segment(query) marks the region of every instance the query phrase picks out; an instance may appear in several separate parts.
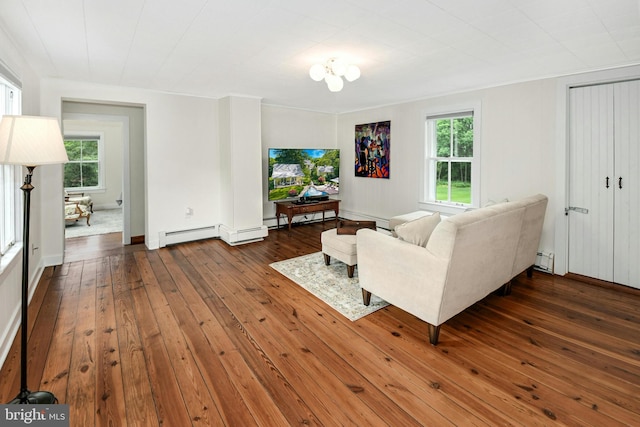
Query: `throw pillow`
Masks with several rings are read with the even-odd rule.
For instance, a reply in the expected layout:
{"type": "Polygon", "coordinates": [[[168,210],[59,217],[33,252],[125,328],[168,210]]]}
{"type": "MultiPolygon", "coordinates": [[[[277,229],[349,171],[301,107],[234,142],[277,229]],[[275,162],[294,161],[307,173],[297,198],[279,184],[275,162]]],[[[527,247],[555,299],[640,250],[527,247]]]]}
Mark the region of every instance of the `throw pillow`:
{"type": "Polygon", "coordinates": [[[401,224],[396,227],[395,231],[399,239],[419,246],[426,247],[428,241],[433,231],[440,221],[441,220],[439,212],[434,213],[434,214],[401,224]]]}

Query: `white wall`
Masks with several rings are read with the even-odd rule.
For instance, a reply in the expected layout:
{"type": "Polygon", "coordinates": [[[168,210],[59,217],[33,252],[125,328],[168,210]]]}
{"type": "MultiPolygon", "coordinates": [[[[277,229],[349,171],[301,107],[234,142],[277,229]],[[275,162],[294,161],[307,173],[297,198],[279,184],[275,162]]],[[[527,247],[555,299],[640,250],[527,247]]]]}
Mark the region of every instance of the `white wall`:
{"type": "Polygon", "coordinates": [[[104,189],[88,193],[92,198],[94,209],[112,209],[118,207],[115,199],[119,198],[122,190],[123,166],[123,122],[115,121],[83,120],[64,120],[63,127],[65,135],[72,136],[103,135],[104,149],[104,189]]]}
{"type": "Polygon", "coordinates": [[[490,200],[516,199],[538,192],[548,195],[550,199],[541,248],[553,252],[554,214],[558,209],[553,198],[555,187],[555,162],[556,79],[548,79],[405,103],[339,115],[311,112],[272,106],[263,106],[262,120],[263,158],[263,195],[265,219],[270,220],[275,214],[273,203],[267,200],[267,180],[268,148],[281,147],[341,148],[341,170],[340,183],[341,215],[354,218],[372,218],[386,220],[392,216],[420,209],[424,159],[424,126],[427,113],[462,106],[481,105],[481,205],[490,200]],[[354,171],[355,150],[354,125],[391,120],[390,179],[356,178],[354,171]]]}
{"type": "MultiPolygon", "coordinates": [[[[3,364],[20,325],[21,286],[22,270],[21,266],[22,256],[22,245],[17,245],[9,253],[0,259],[0,366],[3,364]]],[[[35,169],[32,182],[34,189],[31,194],[31,211],[30,246],[37,249],[29,251],[30,259],[28,276],[30,298],[35,291],[43,269],[43,259],[47,255],[42,246],[43,219],[47,216],[42,214],[46,193],[42,190],[47,180],[47,171],[57,166],[42,166],[35,169]]],[[[0,28],[0,59],[4,68],[8,69],[22,84],[22,114],[27,115],[40,115],[39,93],[40,87],[38,78],[33,71],[24,61],[4,32],[0,28]]],[[[21,241],[22,229],[19,226],[18,234],[21,241]]],[[[17,202],[22,204],[22,192],[17,202]]],[[[23,167],[22,179],[27,172],[23,167]]],[[[21,216],[18,222],[22,223],[21,216]]]]}
{"type": "Polygon", "coordinates": [[[242,96],[231,96],[220,99],[219,106],[219,152],[222,183],[222,193],[215,195],[219,203],[222,222],[220,226],[220,237],[231,245],[264,238],[269,232],[263,224],[263,213],[261,199],[261,172],[262,168],[260,152],[261,148],[261,102],[259,98],[242,96]]]}
{"type": "MultiPolygon", "coordinates": [[[[335,114],[321,113],[275,106],[262,105],[262,195],[264,206],[263,210],[265,219],[273,224],[275,216],[275,203],[268,201],[268,148],[336,148],[337,117],[335,114]]],[[[341,152],[341,171],[344,166],[343,160],[345,156],[349,159],[349,153],[341,152]]],[[[342,197],[341,193],[338,198],[342,197]]]]}
{"type": "Polygon", "coordinates": [[[423,175],[424,157],[424,125],[427,112],[474,104],[481,105],[481,174],[480,195],[481,205],[490,200],[500,200],[506,198],[513,200],[535,193],[543,193],[551,198],[547,214],[541,247],[553,251],[553,214],[557,209],[553,199],[555,179],[554,173],[556,86],[555,80],[541,80],[532,82],[511,85],[340,115],[338,119],[338,147],[346,154],[354,151],[354,126],[360,124],[391,120],[390,179],[379,179],[355,177],[353,170],[353,159],[342,155],[341,176],[341,188],[342,208],[354,214],[384,219],[419,209],[423,175]]]}
{"type": "MultiPolygon", "coordinates": [[[[203,227],[219,223],[219,207],[215,195],[219,193],[219,180],[217,114],[218,104],[217,100],[127,88],[53,79],[43,80],[41,102],[43,114],[60,117],[62,100],[99,101],[108,104],[126,103],[144,105],[146,112],[145,170],[146,192],[146,245],[151,249],[159,248],[159,231],[175,231],[190,228],[203,227]],[[186,207],[193,208],[193,215],[188,218],[185,214],[186,207]]],[[[45,240],[62,254],[63,229],[47,229],[45,240]]],[[[52,174],[52,182],[62,182],[62,169],[52,174]]],[[[52,224],[62,223],[62,210],[59,217],[51,220],[52,224]]],[[[62,194],[61,183],[57,194],[62,194]]]]}

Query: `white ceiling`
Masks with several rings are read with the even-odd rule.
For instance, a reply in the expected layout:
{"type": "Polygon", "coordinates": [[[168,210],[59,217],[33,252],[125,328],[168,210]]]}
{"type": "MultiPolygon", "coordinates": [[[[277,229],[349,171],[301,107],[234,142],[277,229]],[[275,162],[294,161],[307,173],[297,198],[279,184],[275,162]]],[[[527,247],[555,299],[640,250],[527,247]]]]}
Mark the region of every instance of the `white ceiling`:
{"type": "Polygon", "coordinates": [[[345,112],[470,89],[640,63],[640,0],[214,0],[1,0],[0,5],[0,27],[23,53],[27,62],[42,76],[150,89],[217,98],[230,95],[249,95],[263,98],[264,103],[330,112],[345,112]],[[324,82],[314,82],[307,73],[312,64],[337,55],[361,67],[362,77],[337,93],[329,92],[324,82]]]}

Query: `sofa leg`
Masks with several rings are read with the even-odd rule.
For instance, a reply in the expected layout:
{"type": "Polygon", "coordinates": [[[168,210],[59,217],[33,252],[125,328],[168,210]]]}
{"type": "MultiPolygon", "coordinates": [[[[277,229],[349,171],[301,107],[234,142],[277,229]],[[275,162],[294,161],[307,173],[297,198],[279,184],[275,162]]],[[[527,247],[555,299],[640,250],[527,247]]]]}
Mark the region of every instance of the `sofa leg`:
{"type": "Polygon", "coordinates": [[[511,294],[512,285],[512,281],[510,281],[504,285],[504,295],[507,296],[511,294]]]}
{"type": "Polygon", "coordinates": [[[330,256],[326,254],[323,253],[325,265],[330,265],[330,256]]]}
{"type": "Polygon", "coordinates": [[[532,278],[533,274],[534,266],[532,265],[526,270],[526,274],[528,278],[532,278]]]}
{"type": "Polygon", "coordinates": [[[355,267],[355,265],[347,265],[347,273],[349,278],[353,278],[355,267]]]}
{"type": "Polygon", "coordinates": [[[439,337],[440,327],[442,325],[435,326],[431,324],[428,324],[429,336],[429,340],[432,345],[437,345],[439,337]]]}
{"type": "Polygon", "coordinates": [[[511,286],[512,282],[510,281],[501,286],[496,292],[498,296],[506,296],[511,294],[511,286]]]}
{"type": "Polygon", "coordinates": [[[369,292],[364,289],[362,289],[363,303],[365,306],[369,306],[370,304],[371,296],[371,292],[369,292]]]}

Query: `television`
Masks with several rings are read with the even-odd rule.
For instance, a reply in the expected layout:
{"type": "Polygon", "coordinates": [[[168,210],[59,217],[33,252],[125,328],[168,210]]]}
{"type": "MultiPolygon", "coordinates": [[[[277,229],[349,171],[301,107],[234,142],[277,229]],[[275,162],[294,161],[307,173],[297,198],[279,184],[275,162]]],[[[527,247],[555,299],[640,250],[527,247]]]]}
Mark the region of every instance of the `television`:
{"type": "Polygon", "coordinates": [[[340,149],[321,149],[313,148],[309,149],[291,148],[269,148],[268,155],[268,201],[289,200],[297,200],[301,202],[310,202],[327,199],[331,196],[339,194],[340,149]]]}

